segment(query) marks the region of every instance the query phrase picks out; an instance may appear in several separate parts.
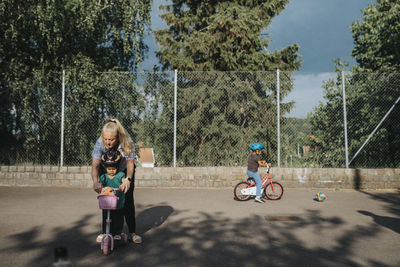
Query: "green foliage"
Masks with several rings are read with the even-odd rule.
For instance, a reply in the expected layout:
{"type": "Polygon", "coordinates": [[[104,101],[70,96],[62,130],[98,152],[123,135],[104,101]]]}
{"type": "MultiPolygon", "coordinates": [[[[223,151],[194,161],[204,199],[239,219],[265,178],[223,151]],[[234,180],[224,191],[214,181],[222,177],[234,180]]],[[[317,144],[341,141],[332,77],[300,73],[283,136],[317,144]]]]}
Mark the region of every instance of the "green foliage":
{"type": "Polygon", "coordinates": [[[142,120],[142,121],[135,126],[134,130],[137,134],[136,140],[143,142],[144,146],[154,148],[155,154],[155,159],[157,166],[172,166],[173,162],[173,131],[174,111],[173,107],[174,99],[174,89],[173,84],[170,80],[170,77],[173,77],[172,73],[166,72],[148,72],[145,76],[144,91],[146,111],[142,120]]]}
{"type": "Polygon", "coordinates": [[[359,71],[375,71],[384,72],[399,71],[400,65],[400,54],[399,50],[400,44],[400,4],[398,0],[377,0],[375,4],[371,4],[363,10],[363,16],[361,20],[354,22],[351,26],[355,45],[352,53],[359,65],[359,71]]]}
{"type": "MultiPolygon", "coordinates": [[[[355,73],[351,75],[346,75],[346,95],[347,123],[349,154],[349,161],[363,144],[397,99],[400,85],[400,75],[396,74],[355,73]]],[[[343,167],[345,163],[344,138],[343,109],[341,82],[341,76],[339,73],[337,81],[331,80],[324,84],[326,102],[315,109],[311,121],[316,139],[313,145],[313,161],[325,167],[343,167]]],[[[354,167],[400,167],[400,147],[399,108],[395,108],[387,118],[362,151],[350,165],[354,167]]]]}
{"type": "Polygon", "coordinates": [[[342,167],[345,161],[344,154],[344,133],[342,92],[341,85],[341,75],[339,71],[337,75],[337,80],[331,79],[323,84],[325,101],[320,103],[318,107],[314,108],[314,111],[311,116],[311,124],[315,138],[311,148],[311,154],[310,159],[316,167],[342,167]]]}
{"type": "MultiPolygon", "coordinates": [[[[179,101],[178,118],[178,146],[177,150],[182,165],[193,165],[197,164],[204,165],[210,164],[219,165],[225,165],[244,164],[248,153],[248,145],[258,140],[267,146],[267,140],[275,135],[276,118],[275,114],[276,106],[274,97],[267,97],[262,89],[274,82],[275,73],[260,73],[237,72],[211,73],[185,72],[180,74],[179,86],[180,90],[178,97],[179,101]],[[266,85],[261,85],[262,80],[266,85]]],[[[267,156],[272,161],[272,150],[267,156]]]]}
{"type": "MultiPolygon", "coordinates": [[[[5,0],[0,3],[0,30],[2,34],[0,41],[0,84],[1,98],[6,104],[1,106],[1,139],[13,141],[6,146],[2,146],[1,150],[25,151],[25,155],[15,155],[15,161],[45,162],[54,164],[59,162],[61,95],[61,70],[66,70],[68,83],[66,103],[66,151],[68,157],[75,157],[80,150],[80,141],[88,137],[92,147],[95,140],[92,136],[86,136],[82,129],[86,125],[99,125],[103,118],[108,115],[127,117],[129,110],[119,111],[117,106],[112,110],[103,107],[107,104],[114,104],[118,102],[108,103],[112,98],[102,101],[106,95],[97,71],[117,70],[134,71],[144,58],[146,47],[143,41],[146,28],[150,20],[151,1],[113,1],[109,0],[71,1],[54,0],[50,1],[17,1],[5,0]]],[[[137,95],[133,95],[129,101],[138,101],[139,110],[141,105],[137,95]]],[[[124,92],[119,88],[111,88],[111,93],[124,92]]],[[[14,163],[2,158],[0,162],[14,163]]],[[[90,154],[87,156],[80,153],[80,157],[90,158],[90,154]]],[[[91,149],[86,147],[85,153],[91,149]]]]}
{"type": "Polygon", "coordinates": [[[295,44],[270,54],[267,48],[269,41],[260,37],[273,18],[283,10],[288,0],[242,1],[189,1],[175,0],[168,6],[163,6],[165,13],[161,16],[169,26],[169,29],[155,31],[155,36],[161,47],[158,54],[165,70],[168,68],[186,71],[209,71],[213,70],[226,71],[251,71],[274,70],[278,69],[291,71],[300,68],[300,61],[297,53],[299,45],[295,44]]]}
{"type": "MultiPolygon", "coordinates": [[[[351,143],[349,150],[350,157],[353,157],[356,152],[362,145],[378,124],[381,121],[400,95],[400,75],[397,73],[368,74],[364,73],[354,73],[349,82],[349,91],[346,90],[346,100],[349,114],[357,114],[350,122],[348,133],[349,139],[351,143]],[[350,96],[347,101],[347,94],[350,96]]],[[[400,167],[400,108],[398,104],[385,120],[363,150],[351,164],[355,166],[385,167],[396,168],[400,167]]]]}
{"type": "MultiPolygon", "coordinates": [[[[347,74],[345,78],[348,140],[349,148],[349,161],[355,154],[395,102],[399,96],[400,86],[400,77],[398,73],[400,59],[398,49],[400,42],[400,38],[398,34],[400,30],[400,5],[398,1],[386,0],[377,0],[377,4],[371,4],[363,10],[363,17],[361,21],[354,22],[351,27],[355,44],[353,55],[360,65],[353,68],[353,74],[347,74]],[[394,73],[386,73],[390,71],[394,73]]],[[[343,167],[345,162],[343,112],[343,103],[340,72],[344,64],[337,60],[335,69],[338,73],[337,80],[330,80],[323,85],[325,89],[325,103],[321,103],[314,111],[311,118],[315,142],[312,146],[312,160],[321,166],[330,167],[343,167]]],[[[400,125],[399,121],[400,111],[399,106],[397,105],[370,140],[358,156],[350,164],[354,167],[390,167],[395,168],[400,166],[400,125]]]]}
{"type": "MultiPolygon", "coordinates": [[[[276,161],[276,79],[275,69],[285,70],[280,79],[280,99],[284,98],[292,89],[291,72],[300,67],[297,43],[271,54],[267,49],[269,41],[261,37],[274,16],[280,13],[288,1],[284,0],[264,1],[183,1],[175,0],[171,5],[162,7],[165,12],[161,16],[170,28],[156,31],[154,34],[161,47],[158,54],[164,69],[178,69],[178,109],[177,156],[178,164],[183,166],[206,165],[247,165],[248,144],[258,141],[263,143],[267,148],[265,157],[270,161],[276,161]],[[272,70],[274,72],[258,72],[272,70]]],[[[281,103],[282,115],[290,111],[294,103],[281,103]]],[[[170,106],[164,108],[170,111],[170,106]]]]}
{"type": "Polygon", "coordinates": [[[308,118],[304,119],[296,118],[283,118],[281,122],[281,160],[282,164],[286,167],[312,167],[307,153],[303,153],[303,146],[310,146],[313,140],[310,119],[308,118]]]}

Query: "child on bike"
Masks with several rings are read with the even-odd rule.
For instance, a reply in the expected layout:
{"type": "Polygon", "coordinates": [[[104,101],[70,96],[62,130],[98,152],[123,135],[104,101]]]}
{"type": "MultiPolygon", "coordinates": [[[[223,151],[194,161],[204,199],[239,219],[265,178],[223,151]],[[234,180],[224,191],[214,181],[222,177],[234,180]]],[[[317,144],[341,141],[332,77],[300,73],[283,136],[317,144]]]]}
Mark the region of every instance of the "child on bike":
{"type": "Polygon", "coordinates": [[[254,179],[256,183],[256,194],[255,201],[259,203],[264,203],[264,201],[261,197],[262,187],[262,182],[260,177],[258,173],[258,168],[259,166],[263,167],[267,166],[265,160],[261,160],[261,150],[265,148],[264,147],[261,143],[252,143],[250,146],[251,151],[248,162],[247,175],[250,177],[254,178],[254,179]]]}
{"type": "MultiPolygon", "coordinates": [[[[122,172],[117,172],[122,156],[118,150],[112,150],[112,149],[105,152],[101,155],[101,160],[102,164],[106,171],[107,172],[99,177],[99,181],[103,187],[119,188],[125,179],[125,174],[122,172]]],[[[114,193],[119,199],[117,205],[117,209],[110,211],[110,216],[112,221],[110,227],[110,231],[116,240],[122,240],[120,235],[122,231],[124,220],[123,208],[125,201],[125,196],[121,189],[114,193]]],[[[107,211],[103,209],[103,214],[102,229],[103,233],[98,236],[96,240],[97,242],[101,242],[103,237],[106,232],[106,225],[107,211]]],[[[109,194],[109,190],[101,190],[105,192],[102,194],[109,194]]]]}

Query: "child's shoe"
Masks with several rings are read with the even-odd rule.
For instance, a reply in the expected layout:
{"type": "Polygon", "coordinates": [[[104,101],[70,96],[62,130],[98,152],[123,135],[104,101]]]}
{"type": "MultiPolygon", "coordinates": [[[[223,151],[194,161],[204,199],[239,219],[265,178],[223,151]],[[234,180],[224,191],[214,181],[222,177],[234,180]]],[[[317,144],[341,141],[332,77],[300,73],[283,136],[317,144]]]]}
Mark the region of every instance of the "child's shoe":
{"type": "Polygon", "coordinates": [[[104,234],[102,234],[98,235],[98,237],[96,238],[96,242],[99,243],[101,243],[103,238],[104,234]]]}
{"type": "Polygon", "coordinates": [[[265,203],[265,202],[260,196],[256,196],[255,198],[255,202],[261,203],[265,203]]]}

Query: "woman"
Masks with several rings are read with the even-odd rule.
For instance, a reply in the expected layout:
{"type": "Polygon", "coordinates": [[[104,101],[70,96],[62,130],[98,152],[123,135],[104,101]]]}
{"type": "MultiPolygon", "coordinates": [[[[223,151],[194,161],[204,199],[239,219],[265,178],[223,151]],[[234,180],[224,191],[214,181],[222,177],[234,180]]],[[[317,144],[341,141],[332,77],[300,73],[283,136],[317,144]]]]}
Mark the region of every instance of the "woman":
{"type": "Polygon", "coordinates": [[[134,243],[142,243],[142,238],[135,233],[136,229],[135,212],[134,199],[133,195],[134,187],[134,162],[135,154],[131,138],[120,122],[117,119],[112,118],[107,119],[102,129],[101,136],[96,142],[92,154],[92,177],[94,190],[99,193],[102,186],[99,181],[99,177],[103,171],[101,168],[101,156],[104,151],[111,149],[116,149],[122,154],[122,160],[118,171],[122,171],[126,174],[126,178],[121,187],[126,196],[123,213],[131,236],[134,243]]]}

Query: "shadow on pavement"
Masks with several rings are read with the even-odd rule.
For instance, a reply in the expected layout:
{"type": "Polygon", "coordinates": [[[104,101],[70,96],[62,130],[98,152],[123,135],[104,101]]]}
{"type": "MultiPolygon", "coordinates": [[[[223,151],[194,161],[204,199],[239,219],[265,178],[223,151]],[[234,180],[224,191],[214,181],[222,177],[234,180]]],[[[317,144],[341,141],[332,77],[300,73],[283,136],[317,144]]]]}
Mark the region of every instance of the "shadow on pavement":
{"type": "Polygon", "coordinates": [[[400,216],[400,190],[397,191],[399,192],[379,192],[375,193],[364,191],[359,191],[362,193],[366,195],[375,200],[382,201],[385,205],[386,210],[394,215],[400,216]]]}
{"type": "Polygon", "coordinates": [[[175,210],[170,206],[164,205],[166,206],[160,206],[152,207],[141,212],[136,216],[136,220],[137,224],[136,231],[138,234],[142,234],[147,232],[153,228],[161,226],[167,219],[172,213],[175,210]]]}
{"type": "MultiPolygon", "coordinates": [[[[12,252],[29,253],[33,251],[39,250],[40,252],[28,266],[51,266],[51,264],[54,259],[54,248],[59,247],[66,247],[73,256],[74,257],[81,258],[86,256],[88,252],[98,249],[98,244],[93,241],[94,234],[86,234],[81,230],[89,225],[87,223],[93,215],[87,215],[78,220],[69,228],[57,227],[52,230],[51,233],[46,233],[46,236],[51,236],[51,238],[44,240],[40,239],[39,236],[43,235],[42,227],[34,227],[30,230],[19,234],[8,236],[8,238],[14,241],[17,240],[17,245],[5,249],[2,253],[12,252]]],[[[17,266],[21,264],[16,264],[17,266]]]]}
{"type": "Polygon", "coordinates": [[[386,216],[380,216],[368,211],[360,210],[358,212],[366,216],[369,216],[373,218],[374,222],[391,230],[399,234],[400,234],[400,219],[386,216]]]}
{"type": "MultiPolygon", "coordinates": [[[[192,216],[173,218],[177,215],[185,215],[185,211],[178,211],[167,205],[156,206],[145,209],[137,216],[138,232],[145,233],[143,243],[139,245],[131,243],[125,246],[118,246],[110,256],[103,256],[97,243],[93,240],[94,232],[88,233],[83,229],[88,227],[87,223],[92,215],[82,217],[69,227],[54,228],[48,240],[40,240],[36,237],[41,235],[42,227],[34,227],[30,230],[17,235],[8,236],[9,239],[17,240],[16,245],[8,247],[0,253],[5,254],[9,251],[17,251],[21,253],[28,253],[32,250],[40,250],[39,255],[33,258],[27,266],[50,266],[53,258],[53,249],[58,246],[64,246],[68,248],[71,261],[77,266],[91,266],[102,264],[109,266],[174,266],[178,265],[191,266],[235,266],[239,265],[256,266],[360,266],[353,260],[352,249],[365,238],[369,238],[379,232],[377,225],[359,226],[347,230],[330,240],[325,240],[322,233],[335,229],[345,223],[338,217],[323,217],[319,211],[313,210],[306,211],[305,215],[293,221],[287,222],[275,222],[269,221],[263,216],[254,215],[253,217],[244,219],[230,219],[221,212],[212,214],[204,212],[192,216]],[[311,228],[312,238],[306,241],[300,238],[296,232],[311,228]]],[[[368,262],[373,265],[377,262],[368,262]]]]}

